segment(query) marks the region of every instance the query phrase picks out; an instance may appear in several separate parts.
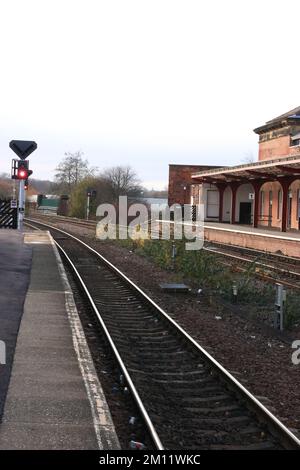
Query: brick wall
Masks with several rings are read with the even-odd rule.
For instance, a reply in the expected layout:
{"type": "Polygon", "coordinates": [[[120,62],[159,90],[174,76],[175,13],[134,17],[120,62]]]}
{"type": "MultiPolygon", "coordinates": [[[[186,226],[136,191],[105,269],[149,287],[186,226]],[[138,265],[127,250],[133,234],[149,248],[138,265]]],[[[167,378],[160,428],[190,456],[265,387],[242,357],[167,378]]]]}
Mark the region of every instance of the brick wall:
{"type": "Polygon", "coordinates": [[[299,146],[291,147],[291,135],[294,135],[300,132],[300,125],[292,125],[288,126],[283,124],[282,126],[275,130],[266,130],[265,132],[261,132],[259,138],[259,153],[258,160],[265,160],[274,159],[280,157],[284,157],[290,155],[299,154],[299,146]]]}
{"type": "Polygon", "coordinates": [[[242,233],[238,231],[215,230],[206,226],[204,234],[207,241],[218,242],[252,248],[264,251],[267,247],[268,252],[275,253],[279,251],[288,256],[299,257],[299,240],[292,240],[276,238],[260,235],[255,235],[251,233],[242,233]]]}
{"type": "Polygon", "coordinates": [[[290,154],[290,137],[289,135],[283,136],[263,142],[260,142],[259,147],[259,160],[265,160],[277,158],[282,156],[286,156],[290,154]]]}
{"type": "Polygon", "coordinates": [[[198,165],[185,165],[169,164],[169,177],[168,198],[168,202],[169,206],[175,203],[181,204],[181,205],[190,203],[192,190],[195,198],[197,193],[198,188],[196,186],[192,187],[195,184],[191,177],[192,174],[212,168],[218,168],[218,166],[198,165]]]}

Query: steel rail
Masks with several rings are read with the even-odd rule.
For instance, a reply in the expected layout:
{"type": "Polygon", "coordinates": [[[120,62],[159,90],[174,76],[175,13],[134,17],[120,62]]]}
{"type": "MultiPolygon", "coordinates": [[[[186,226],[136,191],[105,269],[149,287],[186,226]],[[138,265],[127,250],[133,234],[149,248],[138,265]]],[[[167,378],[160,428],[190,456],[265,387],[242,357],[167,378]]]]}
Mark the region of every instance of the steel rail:
{"type": "Polygon", "coordinates": [[[218,246],[222,249],[223,246],[225,250],[226,249],[231,249],[234,251],[238,251],[238,250],[246,252],[251,252],[272,258],[280,260],[290,263],[290,261],[294,261],[298,264],[300,265],[300,258],[293,257],[277,253],[268,252],[267,250],[261,250],[249,247],[246,247],[233,244],[226,244],[221,242],[205,240],[207,244],[211,244],[213,246],[218,246]]]}
{"type": "MultiPolygon", "coordinates": [[[[223,251],[205,246],[203,246],[203,250],[213,253],[217,255],[223,256],[247,263],[254,263],[258,266],[267,269],[279,272],[283,274],[300,278],[300,273],[298,272],[292,271],[269,264],[263,263],[252,259],[248,259],[236,254],[223,252],[223,251]]],[[[89,228],[94,229],[96,225],[96,221],[82,221],[79,219],[60,216],[55,216],[60,218],[58,221],[62,221],[68,223],[85,226],[89,225],[89,228]]],[[[269,255],[283,259],[288,262],[289,259],[291,259],[300,262],[300,259],[295,258],[288,258],[283,255],[273,254],[269,254],[268,252],[240,247],[233,245],[233,248],[248,251],[252,251],[258,255],[269,255]]],[[[269,276],[256,273],[256,275],[264,279],[269,282],[275,282],[279,281],[284,283],[287,287],[299,289],[299,286],[290,282],[273,278],[269,276]]],[[[160,234],[160,230],[153,232],[159,236],[160,234]]],[[[128,226],[122,226],[128,228],[128,226]]],[[[218,243],[217,245],[223,245],[218,243]]]]}
{"type": "Polygon", "coordinates": [[[87,297],[92,308],[98,319],[113,352],[118,362],[120,368],[124,376],[129,387],[140,412],[143,418],[150,433],[152,439],[155,445],[158,450],[164,450],[162,443],[157,433],[149,415],[143,404],[138,392],[124,363],[102,318],[100,313],[95,304],[89,292],[87,287],[79,273],[74,264],[67,254],[65,250],[54,240],[55,243],[59,249],[63,254],[65,258],[68,262],[80,283],[87,297]]]}
{"type": "MultiPolygon", "coordinates": [[[[248,247],[244,247],[236,245],[227,245],[220,242],[215,242],[207,241],[207,243],[218,246],[227,248],[235,250],[247,251],[255,253],[262,255],[280,259],[284,262],[290,262],[291,260],[300,263],[300,258],[292,257],[276,253],[272,253],[265,250],[257,250],[253,248],[248,247]]],[[[97,221],[93,220],[89,220],[89,221],[73,217],[61,216],[57,215],[55,216],[39,214],[42,217],[55,219],[59,222],[63,222],[85,226],[93,229],[97,226],[97,221]]],[[[153,221],[159,224],[167,221],[159,220],[149,219],[141,224],[142,225],[149,224],[153,221]]],[[[213,251],[217,253],[217,250],[211,249],[205,245],[202,249],[209,251],[213,251]]],[[[159,235],[161,234],[161,229],[151,232],[159,235]]],[[[300,276],[300,273],[290,271],[290,273],[300,276]]],[[[122,225],[117,225],[124,228],[128,228],[128,226],[122,225]]],[[[278,268],[271,266],[267,266],[270,268],[276,269],[278,268]]],[[[181,225],[186,225],[183,221],[181,225]]],[[[173,224],[175,222],[171,221],[169,222],[173,224]]],[[[210,228],[208,227],[204,225],[204,228],[210,228]]],[[[220,254],[224,254],[221,251],[220,254]]],[[[286,271],[283,268],[282,271],[286,271]]],[[[243,261],[247,261],[246,259],[243,261]]]]}
{"type": "Polygon", "coordinates": [[[245,262],[251,263],[255,263],[258,266],[262,266],[262,267],[288,274],[289,275],[296,276],[300,278],[300,273],[288,270],[264,263],[257,261],[245,258],[241,256],[228,253],[213,249],[212,248],[204,247],[203,249],[207,251],[211,252],[215,254],[224,256],[239,260],[245,262]]]}
{"type": "MultiPolygon", "coordinates": [[[[54,242],[71,267],[82,287],[95,314],[98,319],[112,350],[115,357],[124,376],[140,412],[157,450],[164,450],[163,445],[157,433],[149,415],[143,404],[143,403],[127,369],[111,336],[91,295],[86,285],[74,264],[66,252],[58,242],[55,239],[54,242]]],[[[26,221],[25,224],[36,229],[36,227],[26,221]]]]}
{"type": "Polygon", "coordinates": [[[233,388],[238,395],[246,400],[247,405],[268,425],[270,432],[278,438],[290,449],[296,449],[300,450],[300,439],[296,436],[252,394],[227,370],[213,357],[191,336],[157,304],[140,288],[115,266],[98,252],[87,244],[70,233],[53,226],[41,222],[37,220],[26,218],[32,222],[44,226],[59,232],[73,239],[84,246],[102,260],[102,262],[106,265],[130,286],[134,290],[138,292],[145,302],[149,304],[166,319],[169,324],[173,326],[175,330],[183,336],[188,342],[209,364],[230,387],[233,388]]]}

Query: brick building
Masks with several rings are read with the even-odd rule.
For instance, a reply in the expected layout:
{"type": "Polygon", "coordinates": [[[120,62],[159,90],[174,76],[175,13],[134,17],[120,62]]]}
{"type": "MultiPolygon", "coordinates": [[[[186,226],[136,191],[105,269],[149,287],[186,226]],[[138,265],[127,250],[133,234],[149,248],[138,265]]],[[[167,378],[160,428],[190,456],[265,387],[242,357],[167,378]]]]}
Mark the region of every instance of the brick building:
{"type": "Polygon", "coordinates": [[[204,171],[220,167],[216,166],[202,165],[190,165],[174,164],[169,164],[169,169],[168,202],[169,206],[170,206],[176,203],[181,205],[193,203],[197,204],[199,199],[199,184],[194,184],[192,177],[193,174],[202,171],[204,171]]]}
{"type": "MultiPolygon", "coordinates": [[[[191,180],[191,188],[194,189],[185,195],[184,202],[195,204],[204,203],[205,220],[253,225],[254,227],[265,226],[282,230],[293,229],[299,230],[300,206],[300,106],[269,121],[254,130],[259,137],[259,149],[257,162],[229,167],[196,170],[192,169],[191,180]]],[[[172,177],[173,183],[170,187],[170,201],[183,203],[183,194],[179,184],[185,185],[187,175],[181,181],[177,174],[177,178],[172,177]],[[177,192],[173,189],[176,181],[178,196],[181,200],[175,201],[173,195],[177,192]]]]}

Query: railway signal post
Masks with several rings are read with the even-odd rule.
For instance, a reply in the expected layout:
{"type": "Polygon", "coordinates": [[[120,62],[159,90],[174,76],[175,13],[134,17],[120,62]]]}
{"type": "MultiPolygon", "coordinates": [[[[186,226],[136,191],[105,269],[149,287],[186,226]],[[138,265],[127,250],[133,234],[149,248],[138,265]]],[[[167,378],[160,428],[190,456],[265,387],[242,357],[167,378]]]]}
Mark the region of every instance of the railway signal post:
{"type": "Polygon", "coordinates": [[[87,198],[86,215],[86,220],[89,220],[90,206],[90,198],[92,197],[96,197],[96,190],[90,189],[88,189],[87,192],[87,198]]]}
{"type": "Polygon", "coordinates": [[[28,186],[28,179],[32,172],[29,168],[29,162],[25,159],[38,147],[35,141],[29,141],[13,140],[9,143],[9,147],[16,153],[20,160],[12,159],[12,179],[16,179],[19,180],[19,184],[18,225],[18,229],[22,230],[23,226],[23,222],[25,210],[25,183],[26,181],[28,186]]]}

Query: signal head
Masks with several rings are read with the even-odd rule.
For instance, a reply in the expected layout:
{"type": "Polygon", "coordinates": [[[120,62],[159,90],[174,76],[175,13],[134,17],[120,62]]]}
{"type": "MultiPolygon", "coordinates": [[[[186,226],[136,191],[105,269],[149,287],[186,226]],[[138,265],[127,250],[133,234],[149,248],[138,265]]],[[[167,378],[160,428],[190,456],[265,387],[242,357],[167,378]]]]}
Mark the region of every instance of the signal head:
{"type": "Polygon", "coordinates": [[[18,161],[17,170],[17,179],[22,180],[27,180],[29,176],[32,173],[30,173],[28,161],[18,161]]]}

